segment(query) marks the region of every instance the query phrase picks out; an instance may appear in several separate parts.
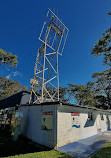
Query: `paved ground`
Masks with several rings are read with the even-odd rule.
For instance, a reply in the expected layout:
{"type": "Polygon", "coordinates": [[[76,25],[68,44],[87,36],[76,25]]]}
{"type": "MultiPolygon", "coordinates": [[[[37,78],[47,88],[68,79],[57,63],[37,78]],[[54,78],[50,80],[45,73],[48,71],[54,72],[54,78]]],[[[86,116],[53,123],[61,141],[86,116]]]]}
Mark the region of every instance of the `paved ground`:
{"type": "Polygon", "coordinates": [[[59,148],[58,149],[58,150],[69,154],[77,158],[86,158],[88,157],[97,150],[99,149],[105,144],[111,141],[111,131],[109,131],[96,135],[93,136],[79,141],[77,142],[72,143],[61,147],[59,148]]]}

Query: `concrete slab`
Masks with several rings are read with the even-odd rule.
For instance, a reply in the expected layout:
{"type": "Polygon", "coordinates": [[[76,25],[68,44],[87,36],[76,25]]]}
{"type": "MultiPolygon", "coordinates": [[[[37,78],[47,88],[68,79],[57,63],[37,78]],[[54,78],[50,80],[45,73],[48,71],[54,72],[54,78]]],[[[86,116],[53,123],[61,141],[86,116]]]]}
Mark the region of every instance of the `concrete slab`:
{"type": "Polygon", "coordinates": [[[111,131],[109,131],[96,135],[93,136],[85,139],[79,140],[81,141],[76,142],[63,146],[59,148],[58,147],[58,151],[61,151],[71,155],[77,158],[86,158],[88,157],[93,153],[102,147],[102,146],[111,141],[111,131]]]}

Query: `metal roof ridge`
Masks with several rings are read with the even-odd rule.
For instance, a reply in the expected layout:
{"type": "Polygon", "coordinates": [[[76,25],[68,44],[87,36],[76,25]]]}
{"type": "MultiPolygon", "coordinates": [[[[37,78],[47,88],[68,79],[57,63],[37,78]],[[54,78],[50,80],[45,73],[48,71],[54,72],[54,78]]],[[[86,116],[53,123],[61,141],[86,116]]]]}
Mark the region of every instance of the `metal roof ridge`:
{"type": "Polygon", "coordinates": [[[53,102],[45,102],[41,103],[29,104],[23,104],[19,106],[31,106],[42,105],[46,105],[57,104],[61,104],[71,106],[82,108],[90,109],[100,111],[111,112],[111,110],[107,110],[101,109],[94,107],[85,106],[81,105],[83,106],[79,105],[70,103],[66,103],[62,101],[57,101],[53,102]]]}

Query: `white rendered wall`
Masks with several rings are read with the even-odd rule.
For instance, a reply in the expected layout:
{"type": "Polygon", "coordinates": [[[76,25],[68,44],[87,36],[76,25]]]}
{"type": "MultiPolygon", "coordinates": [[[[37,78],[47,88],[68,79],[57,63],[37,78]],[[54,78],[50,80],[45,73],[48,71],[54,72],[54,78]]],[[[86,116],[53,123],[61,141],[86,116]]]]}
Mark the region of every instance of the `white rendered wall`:
{"type": "Polygon", "coordinates": [[[97,111],[95,110],[82,108],[69,106],[63,105],[62,106],[58,106],[57,121],[57,147],[59,147],[67,144],[70,143],[86,138],[97,134],[100,132],[108,131],[107,130],[108,128],[106,114],[109,114],[110,124],[110,128],[111,126],[111,114],[107,112],[97,111]],[[79,120],[80,128],[72,127],[72,119],[71,112],[78,113],[79,113],[78,122],[79,120]],[[88,112],[92,112],[93,117],[93,121],[89,121],[88,118],[88,112]],[[101,120],[100,113],[103,113],[104,120],[101,120]]]}
{"type": "Polygon", "coordinates": [[[23,111],[23,119],[21,127],[21,133],[27,137],[38,143],[46,146],[51,148],[58,147],[86,138],[97,134],[100,132],[108,131],[107,130],[109,125],[110,129],[111,127],[111,113],[107,112],[105,112],[89,109],[77,107],[70,106],[64,105],[42,105],[38,106],[32,106],[20,107],[19,110],[23,111]],[[53,111],[53,130],[51,131],[46,131],[41,129],[42,117],[42,112],[53,111]],[[71,114],[72,112],[75,113],[79,113],[78,120],[80,126],[79,128],[73,127],[72,126],[72,118],[71,114]],[[92,112],[93,117],[93,121],[88,121],[88,112],[92,112]],[[104,120],[101,120],[100,113],[103,113],[104,120]],[[106,116],[107,113],[109,117],[109,124],[106,117],[106,116]]]}
{"type": "Polygon", "coordinates": [[[36,142],[43,145],[51,148],[55,147],[56,143],[56,127],[55,129],[56,125],[56,120],[57,122],[56,115],[56,106],[52,105],[37,106],[39,105],[35,106],[30,106],[20,107],[19,110],[23,111],[23,119],[21,127],[21,134],[22,134],[35,142],[36,142]],[[47,112],[49,111],[53,111],[53,130],[51,131],[42,130],[41,128],[42,118],[42,114],[43,112],[47,112]]]}

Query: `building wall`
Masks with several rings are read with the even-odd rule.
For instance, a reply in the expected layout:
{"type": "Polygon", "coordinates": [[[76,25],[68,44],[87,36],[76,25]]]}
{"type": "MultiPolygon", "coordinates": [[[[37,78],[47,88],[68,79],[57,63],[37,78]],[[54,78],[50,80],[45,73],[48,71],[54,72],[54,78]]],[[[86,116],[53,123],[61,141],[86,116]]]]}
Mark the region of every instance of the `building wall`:
{"type": "Polygon", "coordinates": [[[58,147],[89,137],[108,130],[109,129],[111,129],[111,113],[107,112],[104,112],[100,110],[99,111],[95,110],[77,107],[70,106],[64,105],[58,104],[60,105],[46,105],[28,106],[24,106],[19,108],[19,111],[23,111],[23,120],[21,126],[21,134],[22,134],[29,138],[33,140],[33,141],[51,148],[58,147]],[[48,124],[48,128],[53,130],[47,130],[42,128],[44,124],[43,120],[45,119],[48,120],[46,127],[48,124]],[[93,120],[88,120],[88,112],[92,112],[92,114],[93,120]],[[100,114],[104,114],[103,115],[104,120],[101,120],[100,114]],[[54,112],[52,116],[50,116],[46,114],[54,112]],[[107,114],[109,118],[109,121],[106,116],[107,114]]]}
{"type": "Polygon", "coordinates": [[[51,148],[55,147],[57,138],[56,137],[56,123],[57,120],[56,115],[57,117],[56,110],[56,106],[52,105],[48,105],[42,106],[44,105],[38,106],[38,105],[36,106],[24,106],[19,108],[19,111],[23,111],[23,118],[21,126],[21,134],[23,134],[25,136],[38,143],[46,146],[51,148]],[[42,129],[43,125],[41,125],[45,122],[43,122],[44,116],[46,120],[44,120],[44,121],[48,120],[51,125],[47,128],[52,128],[52,130],[42,129]],[[48,114],[50,115],[47,115],[48,114]]]}
{"type": "Polygon", "coordinates": [[[59,147],[67,144],[70,143],[86,138],[108,130],[108,127],[110,130],[111,124],[111,117],[110,113],[106,112],[99,111],[95,110],[82,108],[69,106],[63,105],[62,106],[58,106],[57,111],[57,147],[59,147]],[[92,112],[92,114],[93,120],[88,120],[88,112],[92,112]],[[101,120],[100,113],[104,114],[103,115],[104,120],[101,120]],[[110,115],[109,116],[109,122],[107,119],[106,114],[110,115]],[[78,115],[76,116],[70,116],[72,115],[78,115]]]}

